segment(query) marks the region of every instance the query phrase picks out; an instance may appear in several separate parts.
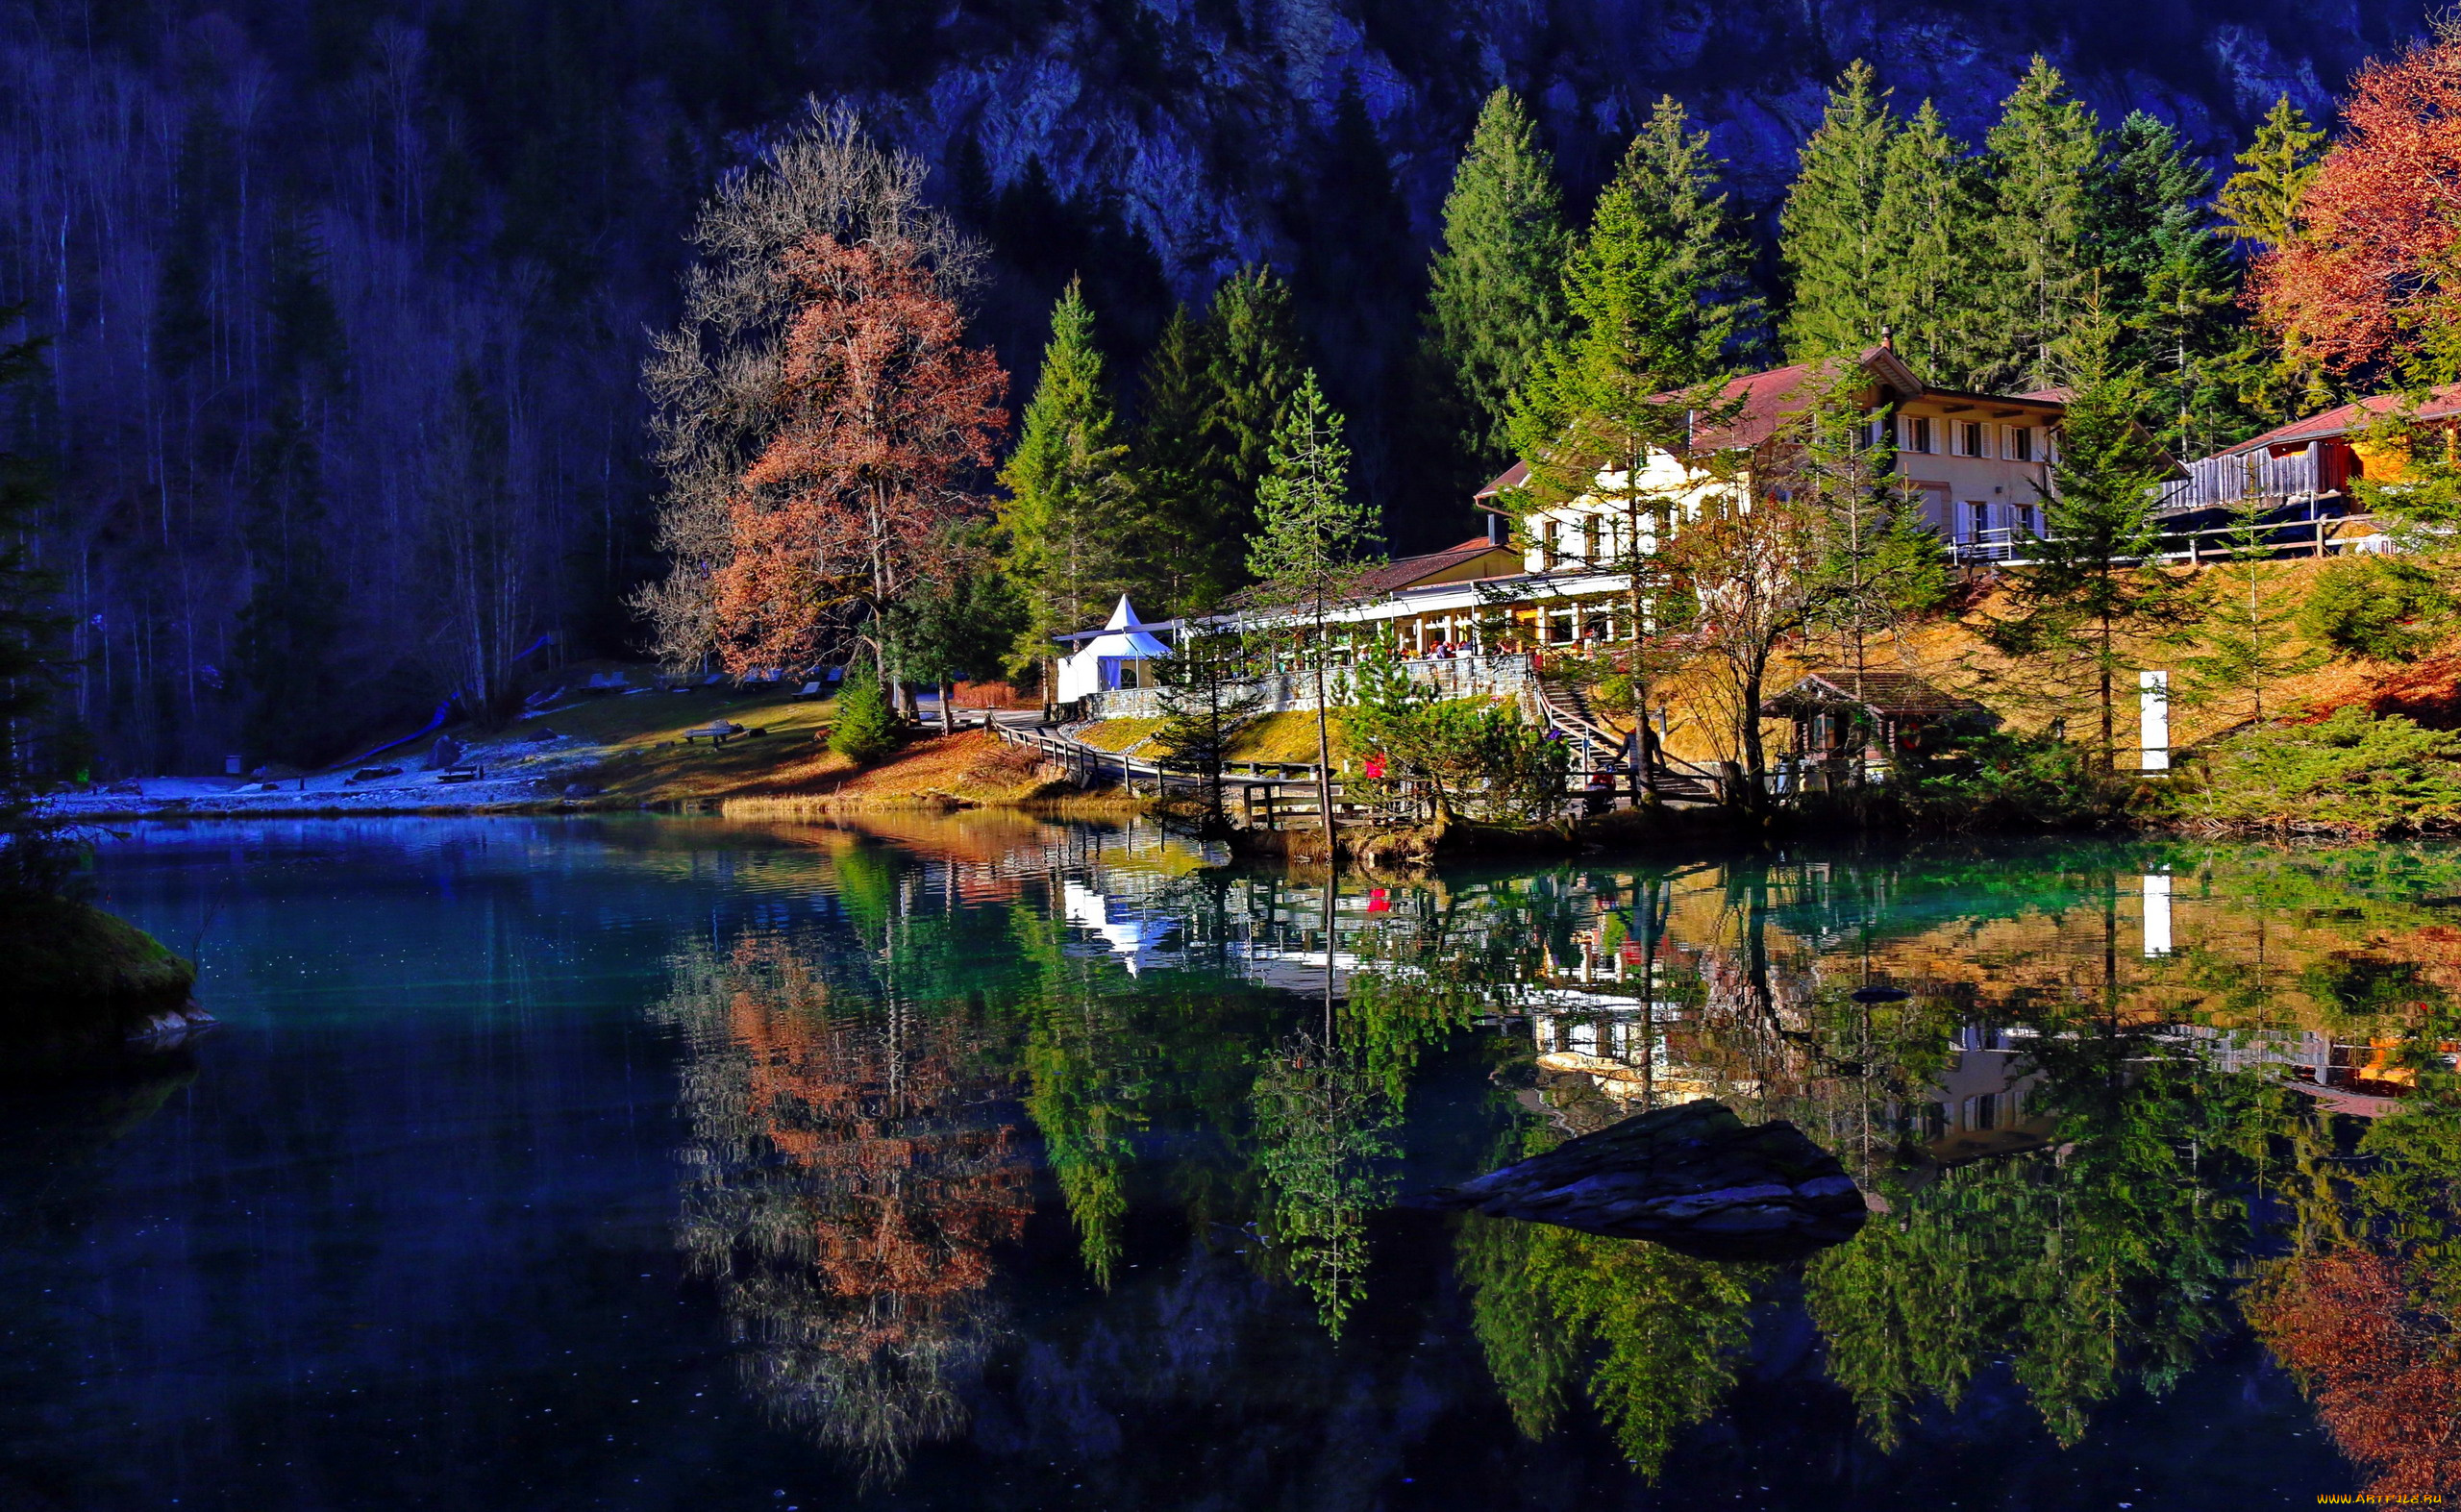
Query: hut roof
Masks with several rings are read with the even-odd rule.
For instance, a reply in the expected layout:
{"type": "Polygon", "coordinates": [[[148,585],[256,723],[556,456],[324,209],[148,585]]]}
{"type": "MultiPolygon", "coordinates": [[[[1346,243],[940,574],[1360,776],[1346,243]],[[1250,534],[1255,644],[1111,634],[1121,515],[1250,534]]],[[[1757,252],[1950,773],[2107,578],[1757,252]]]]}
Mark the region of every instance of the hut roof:
{"type": "Polygon", "coordinates": [[[1766,717],[1781,717],[1840,708],[1861,708],[1878,716],[1892,718],[1936,718],[1981,713],[1984,707],[1974,700],[1946,691],[1913,674],[1829,668],[1811,671],[1783,692],[1764,701],[1761,711],[1766,717]]]}

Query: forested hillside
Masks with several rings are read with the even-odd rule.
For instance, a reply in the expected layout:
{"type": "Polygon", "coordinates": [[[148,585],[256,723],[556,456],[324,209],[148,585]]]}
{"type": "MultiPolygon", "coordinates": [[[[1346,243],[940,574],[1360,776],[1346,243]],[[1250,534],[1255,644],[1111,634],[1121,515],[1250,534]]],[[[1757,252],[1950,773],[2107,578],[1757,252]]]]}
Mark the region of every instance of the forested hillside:
{"type": "Polygon", "coordinates": [[[45,339],[43,381],[16,394],[2,441],[47,463],[56,484],[38,551],[60,576],[77,669],[57,759],[118,772],[199,767],[222,756],[322,761],[450,698],[481,706],[535,659],[631,649],[644,634],[625,597],[659,573],[641,370],[651,333],[675,319],[694,207],[814,94],[857,104],[875,132],[933,165],[927,191],[992,249],[970,303],[1023,408],[1061,286],[1080,273],[1110,374],[1134,373],[1179,301],[1202,301],[1240,262],[1275,263],[1396,550],[1436,544],[1467,528],[1460,487],[1478,464],[1431,407],[1415,359],[1438,210],[1481,99],[1501,82],[1528,98],[1579,211],[1659,94],[1674,93],[1704,126],[1763,247],[1775,246],[1769,211],[1846,61],[1868,57],[1905,105],[1928,96],[1958,138],[1977,140],[2039,48],[2111,126],[2138,107],[2171,120],[2210,159],[2226,159],[2283,92],[2321,119],[2352,64],[2420,25],[2415,4],[1992,4],[1956,12],[1901,4],[1663,6],[1618,0],[994,0],[926,7],[898,0],[488,0],[34,3],[0,31],[0,304],[21,311],[0,336],[45,339]]]}

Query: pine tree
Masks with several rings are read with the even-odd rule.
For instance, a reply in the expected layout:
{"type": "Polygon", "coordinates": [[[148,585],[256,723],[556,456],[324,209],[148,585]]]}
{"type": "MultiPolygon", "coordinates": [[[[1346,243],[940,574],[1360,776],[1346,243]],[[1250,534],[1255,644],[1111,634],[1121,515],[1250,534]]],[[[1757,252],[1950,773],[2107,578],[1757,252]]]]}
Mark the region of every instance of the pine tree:
{"type": "Polygon", "coordinates": [[[2325,136],[2285,94],[2278,98],[2247,149],[2237,159],[2238,171],[2225,183],[2215,203],[2228,235],[2265,247],[2285,246],[2295,235],[2299,202],[2321,164],[2325,136]]]}
{"type": "Polygon", "coordinates": [[[1247,567],[1258,581],[1260,601],[1282,609],[1306,631],[1294,648],[1314,678],[1321,812],[1330,851],[1334,821],[1331,803],[1327,673],[1332,651],[1327,626],[1330,610],[1354,589],[1377,533],[1373,512],[1350,491],[1348,477],[1350,452],[1342,437],[1343,420],[1325,399],[1312,370],[1305,371],[1271,441],[1268,471],[1258,488],[1255,533],[1249,543],[1247,567]]]}
{"type": "Polygon", "coordinates": [[[1902,257],[1902,230],[1886,218],[1898,125],[1872,65],[1856,59],[1830,89],[1823,123],[1800,151],[1798,171],[1781,211],[1779,249],[1792,284],[1792,300],[1779,327],[1786,353],[1797,361],[1859,351],[1877,342],[1896,312],[1902,257]]]}
{"type": "Polygon", "coordinates": [[[1212,398],[1213,333],[1183,305],[1175,308],[1142,367],[1132,458],[1141,520],[1131,546],[1137,583],[1171,614],[1206,607],[1219,594],[1204,555],[1189,546],[1215,515],[1215,476],[1207,429],[1212,398]]]}
{"type": "Polygon", "coordinates": [[[1914,370],[1936,382],[1958,386],[1972,376],[1976,336],[1984,327],[1972,252],[1958,240],[1976,221],[1971,164],[1927,101],[1909,122],[1897,121],[1870,65],[1857,61],[1832,88],[1823,127],[1805,145],[1784,212],[1781,251],[1796,283],[1784,328],[1786,353],[1796,361],[1860,352],[1890,336],[1914,370]]]}
{"type": "Polygon", "coordinates": [[[2094,271],[2103,301],[2125,325],[2120,360],[2147,374],[2149,412],[2158,436],[2176,456],[2201,457],[2255,430],[2236,401],[2231,354],[2239,336],[2231,314],[2238,285],[2226,252],[2204,209],[2211,176],[2187,154],[2175,130],[2143,112],[2135,112],[2114,135],[2096,193],[2092,222],[2094,271]]]}
{"type": "MultiPolygon", "coordinates": [[[[2224,234],[2259,253],[2286,246],[2298,236],[2299,206],[2322,165],[2325,136],[2285,95],[2277,99],[2215,202],[2224,234]]],[[[2230,355],[2239,401],[2262,423],[2279,423],[2324,407],[2332,397],[2321,363],[2261,321],[2248,322],[2230,355]]]]}
{"type": "Polygon", "coordinates": [[[2083,692],[2100,713],[2099,759],[2106,770],[2115,762],[2117,682],[2129,662],[2128,637],[2177,630],[2194,616],[2183,579],[2159,562],[2155,496],[2168,462],[2139,424],[2143,393],[2138,377],[2118,364],[2122,330],[2111,313],[2089,302],[2073,348],[2074,395],[2066,409],[2045,508],[2046,530],[2031,561],[2007,568],[2009,614],[1986,616],[1978,630],[1994,648],[2019,661],[2026,673],[2083,692]]]}
{"type": "Polygon", "coordinates": [[[2198,579],[2205,654],[2185,659],[2186,697],[2259,724],[2266,719],[2266,693],[2282,680],[2313,669],[2327,659],[2324,651],[2303,644],[2292,632],[2300,612],[2300,597],[2268,565],[2275,548],[2267,522],[2269,501],[2249,496],[2233,508],[2226,540],[2229,556],[2225,564],[2208,567],[2198,579]]]}
{"type": "Polygon", "coordinates": [[[1943,385],[1976,388],[1996,340],[1987,306],[1988,282],[1971,252],[1971,228],[1977,222],[1982,199],[1977,163],[1949,133],[1936,108],[1927,100],[1892,142],[1880,217],[1894,232],[1900,277],[1889,318],[1896,330],[1898,350],[1919,375],[1943,385]]]}
{"type": "Polygon", "coordinates": [[[1123,583],[1128,564],[1127,543],[1133,537],[1132,490],[1127,446],[1119,440],[1102,358],[1093,340],[1094,314],[1073,280],[1055,306],[1038,384],[1026,410],[1019,438],[999,478],[1011,494],[999,515],[1008,536],[1007,574],[1025,599],[1024,623],[1010,655],[1010,666],[1021,674],[1048,662],[1055,635],[1097,623],[1123,583]]]}
{"type": "Polygon", "coordinates": [[[1256,529],[1258,489],[1268,473],[1276,436],[1298,388],[1305,366],[1288,287],[1270,268],[1249,265],[1218,286],[1211,307],[1210,397],[1205,426],[1210,486],[1207,513],[1191,534],[1203,558],[1195,599],[1210,605],[1247,581],[1244,543],[1256,529]]]}
{"type": "Polygon", "coordinates": [[[1509,421],[1512,397],[1528,384],[1543,355],[1562,341],[1567,326],[1561,275],[1570,238],[1552,161],[1521,103],[1508,89],[1499,88],[1485,101],[1444,207],[1444,236],[1432,261],[1426,348],[1480,463],[1501,465],[1511,454],[1509,421]]]}
{"type": "Polygon", "coordinates": [[[1650,377],[1662,391],[1695,384],[1730,373],[1757,340],[1763,310],[1750,284],[1751,246],[1716,186],[1720,164],[1709,153],[1707,133],[1691,134],[1684,107],[1669,97],[1659,99],[1628,149],[1616,178],[1601,192],[1589,232],[1575,254],[1566,278],[1567,300],[1578,330],[1576,342],[1614,342],[1627,372],[1650,377]]]}
{"type": "Polygon", "coordinates": [[[1986,137],[1983,169],[1992,196],[1981,237],[1994,287],[1987,305],[2000,338],[1980,375],[1986,386],[2015,385],[2043,390],[2062,383],[2059,347],[2075,328],[2088,293],[2089,235],[2094,177],[2100,147],[2096,121],[2085,106],[2071,96],[2061,75],[2039,55],[1986,137]]]}
{"type": "MultiPolygon", "coordinates": [[[[1750,256],[1718,193],[1704,135],[1687,134],[1682,108],[1661,99],[1628,153],[1618,178],[1602,192],[1588,232],[1568,266],[1564,282],[1575,332],[1515,401],[1512,433],[1517,453],[1530,463],[1531,481],[1515,501],[1529,537],[1531,517],[1570,500],[1590,496],[1608,508],[1618,526],[1602,539],[1603,568],[1627,576],[1626,617],[1632,631],[1628,668],[1635,707],[1646,731],[1651,683],[1643,628],[1662,619],[1653,557],[1678,498],[1643,476],[1653,452],[1683,457],[1688,467],[1714,467],[1716,459],[1690,457],[1693,431],[1722,423],[1733,407],[1719,395],[1725,377],[1758,334],[1760,310],[1744,278],[1750,256]]],[[[1678,493],[1707,481],[1706,471],[1688,474],[1678,493]]],[[[1645,750],[1640,773],[1645,783],[1651,769],[1645,750]]]]}

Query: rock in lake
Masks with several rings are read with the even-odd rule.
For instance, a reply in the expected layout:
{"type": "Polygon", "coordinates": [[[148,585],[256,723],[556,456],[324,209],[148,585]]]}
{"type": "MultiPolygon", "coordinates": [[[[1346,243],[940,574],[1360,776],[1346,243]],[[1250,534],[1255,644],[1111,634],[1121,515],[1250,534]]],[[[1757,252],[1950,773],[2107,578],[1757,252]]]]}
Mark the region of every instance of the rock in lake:
{"type": "Polygon", "coordinates": [[[1645,1113],[1454,1187],[1429,1192],[1416,1205],[1472,1209],[1490,1216],[1544,1223],[1603,1235],[1653,1240],[1679,1252],[1711,1259],[1787,1259],[1853,1237],[1867,1218],[1864,1197],[1835,1158],[1783,1120],[1749,1127],[1720,1102],[1702,1101],[1645,1113]]]}

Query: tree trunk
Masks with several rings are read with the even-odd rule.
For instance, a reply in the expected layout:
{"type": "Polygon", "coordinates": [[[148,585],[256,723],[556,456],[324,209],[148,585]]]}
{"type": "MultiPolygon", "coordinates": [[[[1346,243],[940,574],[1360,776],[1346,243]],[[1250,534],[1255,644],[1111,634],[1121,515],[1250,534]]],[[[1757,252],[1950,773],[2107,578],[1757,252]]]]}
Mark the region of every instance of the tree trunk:
{"type": "Polygon", "coordinates": [[[1742,721],[1740,732],[1745,773],[1750,789],[1746,806],[1754,810],[1760,809],[1765,792],[1766,758],[1758,710],[1765,678],[1766,662],[1764,658],[1749,670],[1744,681],[1742,721]]]}
{"type": "Polygon", "coordinates": [[[943,733],[954,733],[956,730],[953,706],[955,690],[950,682],[944,681],[938,683],[940,723],[943,733]]]}
{"type": "Polygon", "coordinates": [[[1330,780],[1329,722],[1324,660],[1329,654],[1321,615],[1317,621],[1317,642],[1314,658],[1314,669],[1320,811],[1329,853],[1328,865],[1337,869],[1338,861],[1330,780]]]}

